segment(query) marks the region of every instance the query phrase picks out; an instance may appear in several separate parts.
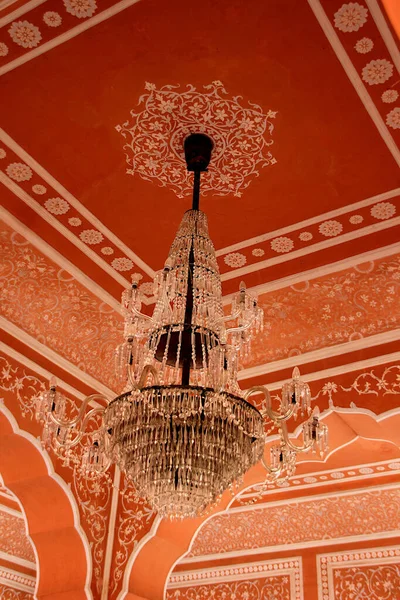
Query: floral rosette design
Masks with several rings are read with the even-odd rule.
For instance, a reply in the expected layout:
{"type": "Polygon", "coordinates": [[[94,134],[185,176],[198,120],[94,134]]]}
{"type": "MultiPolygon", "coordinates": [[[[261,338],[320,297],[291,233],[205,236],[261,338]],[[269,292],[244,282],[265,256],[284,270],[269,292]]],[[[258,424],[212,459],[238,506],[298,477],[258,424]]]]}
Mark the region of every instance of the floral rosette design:
{"type": "Polygon", "coordinates": [[[127,173],[131,175],[139,174],[145,181],[157,180],[161,186],[170,186],[179,198],[192,193],[191,175],[186,170],[183,147],[184,140],[190,133],[201,132],[210,136],[214,143],[213,155],[208,172],[204,174],[202,182],[202,193],[212,192],[217,195],[233,194],[240,197],[252,178],[259,175],[260,168],[277,162],[267,148],[273,144],[271,136],[274,127],[271,121],[277,113],[270,110],[266,115],[260,106],[250,103],[248,108],[240,104],[240,96],[229,98],[221,82],[215,81],[204,87],[205,92],[197,91],[193,85],[187,85],[185,91],[179,91],[180,86],[167,85],[157,89],[153,83],[146,83],[145,89],[150,92],[139,97],[139,105],[143,105],[142,112],[131,111],[131,120],[115,127],[127,140],[124,146],[128,166],[127,173]]]}

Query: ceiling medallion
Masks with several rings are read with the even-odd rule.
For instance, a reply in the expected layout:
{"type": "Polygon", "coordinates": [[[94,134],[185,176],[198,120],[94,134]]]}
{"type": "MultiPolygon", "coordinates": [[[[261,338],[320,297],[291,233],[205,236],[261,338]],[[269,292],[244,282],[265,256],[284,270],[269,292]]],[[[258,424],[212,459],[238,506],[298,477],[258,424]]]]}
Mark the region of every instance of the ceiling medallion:
{"type": "Polygon", "coordinates": [[[166,85],[158,89],[153,83],[145,83],[145,89],[149,92],[139,97],[139,105],[143,105],[141,111],[131,109],[131,119],[115,128],[127,139],[124,148],[128,165],[127,173],[131,175],[139,174],[144,180],[155,180],[162,186],[169,186],[179,198],[190,195],[193,186],[186,166],[183,148],[185,138],[192,133],[204,133],[213,140],[213,160],[202,182],[202,192],[223,196],[229,194],[240,197],[253,178],[259,175],[260,168],[277,163],[268,148],[273,144],[272,134],[274,127],[272,121],[278,113],[270,110],[265,114],[260,106],[249,102],[247,107],[241,105],[241,96],[229,97],[221,81],[215,81],[204,87],[204,91],[197,91],[193,85],[187,85],[185,90],[179,90],[180,86],[166,85]]]}
{"type": "Polygon", "coordinates": [[[271,400],[268,390],[260,385],[243,393],[236,379],[240,362],[249,355],[251,341],[263,328],[263,314],[255,295],[247,291],[243,281],[232,301],[232,313],[227,315],[223,311],[221,281],[214,248],[208,233],[207,216],[199,210],[201,173],[206,172],[214,149],[213,140],[203,133],[194,133],[184,140],[184,151],[189,177],[193,172],[193,207],[184,214],[163,269],[156,273],[154,280],[155,307],[151,317],[141,312],[141,295],[138,278],[134,277],[131,289],[123,291],[121,306],[125,321],[124,341],[117,350],[117,367],[122,393],[110,402],[100,395],[89,396],[78,411],[76,407],[70,408],[65,396],[57,390],[55,384],[38,400],[36,416],[44,424],[43,442],[68,461],[74,461],[83,475],[89,478],[102,474],[114,462],[138,491],[162,517],[195,517],[217,502],[225,490],[234,488],[252,466],[261,461],[266,470],[266,482],[283,481],[294,473],[297,453],[312,450],[323,454],[327,446],[327,427],[319,421],[317,406],[312,413],[309,386],[300,380],[298,369],[294,370],[292,380],[283,386],[282,397],[278,402],[271,400]],[[303,424],[303,443],[299,445],[290,439],[286,422],[299,413],[309,416],[303,424]],[[273,430],[277,433],[267,461],[264,448],[266,440],[273,430]],[[74,449],[84,438],[87,443],[82,456],[74,454],[74,449]],[[254,393],[262,398],[260,410],[248,400],[254,393]],[[105,405],[86,411],[91,400],[103,400],[105,405]]]}

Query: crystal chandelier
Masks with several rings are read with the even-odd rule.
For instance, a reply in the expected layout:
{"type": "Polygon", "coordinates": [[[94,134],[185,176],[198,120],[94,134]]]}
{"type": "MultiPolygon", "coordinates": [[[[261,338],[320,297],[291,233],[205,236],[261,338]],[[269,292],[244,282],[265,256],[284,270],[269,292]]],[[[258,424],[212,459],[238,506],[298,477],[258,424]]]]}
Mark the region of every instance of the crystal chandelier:
{"type": "Polygon", "coordinates": [[[79,410],[70,407],[65,396],[57,390],[55,383],[38,399],[36,417],[43,425],[43,443],[76,467],[88,478],[100,476],[115,462],[136,489],[162,517],[195,517],[219,500],[224,491],[239,484],[250,467],[261,461],[266,470],[266,483],[283,481],[294,474],[297,453],[312,450],[324,453],[327,448],[327,427],[318,420],[318,408],[312,414],[309,386],[300,380],[298,369],[294,370],[292,380],[284,385],[281,400],[273,402],[267,389],[261,385],[242,393],[237,381],[240,359],[249,355],[251,339],[263,329],[263,313],[257,304],[257,299],[241,282],[239,292],[233,297],[231,314],[225,315],[222,303],[221,281],[213,245],[209,237],[206,215],[199,210],[200,173],[207,170],[213,147],[212,139],[202,134],[192,134],[186,139],[184,148],[188,171],[194,173],[193,206],[184,215],[164,267],[154,278],[155,307],[151,317],[141,312],[141,294],[136,279],[122,295],[122,311],[125,320],[124,341],[116,351],[117,367],[122,393],[112,401],[100,395],[88,396],[79,410]],[[290,440],[286,422],[299,413],[309,415],[303,426],[303,443],[299,446],[290,440]],[[269,450],[269,460],[264,454],[265,441],[274,430],[276,441],[269,450]],[[248,399],[253,393],[262,398],[259,411],[248,399]],[[88,408],[93,400],[105,400],[105,407],[88,408]],[[85,438],[83,454],[74,451],[85,438]]]}

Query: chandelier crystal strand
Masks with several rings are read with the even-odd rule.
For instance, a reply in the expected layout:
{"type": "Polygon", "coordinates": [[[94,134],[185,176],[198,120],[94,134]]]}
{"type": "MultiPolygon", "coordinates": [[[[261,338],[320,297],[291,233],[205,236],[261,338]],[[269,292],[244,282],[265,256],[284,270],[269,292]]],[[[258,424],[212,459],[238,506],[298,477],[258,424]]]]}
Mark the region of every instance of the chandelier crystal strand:
{"type": "Polygon", "coordinates": [[[74,457],[73,450],[86,435],[89,441],[76,465],[87,477],[101,476],[112,462],[118,466],[135,488],[161,516],[181,518],[198,516],[214,505],[228,488],[234,493],[248,469],[261,461],[267,471],[266,482],[280,482],[294,474],[297,453],[314,449],[324,453],[327,446],[327,431],[315,412],[303,426],[303,444],[298,446],[289,437],[285,422],[299,413],[309,415],[311,399],[308,385],[301,381],[298,369],[294,371],[292,380],[284,385],[278,410],[273,410],[268,390],[261,385],[243,394],[236,379],[241,359],[249,356],[252,340],[263,328],[263,313],[255,297],[242,282],[232,300],[231,312],[227,315],[223,311],[221,281],[214,247],[209,236],[207,218],[199,209],[200,173],[206,170],[212,152],[212,140],[203,134],[193,134],[185,140],[185,153],[189,172],[194,171],[193,207],[184,214],[163,269],[154,276],[155,306],[151,317],[143,313],[138,280],[133,279],[131,287],[122,294],[121,309],[124,319],[124,341],[116,350],[116,366],[122,393],[103,408],[87,410],[91,397],[87,398],[74,418],[67,419],[65,397],[52,385],[38,402],[37,418],[44,423],[43,440],[60,455],[74,457]],[[268,461],[264,453],[265,442],[272,430],[278,430],[278,442],[270,449],[268,461]],[[262,392],[263,400],[261,412],[247,400],[251,395],[262,392]],[[90,420],[101,413],[102,427],[88,427],[90,420]]]}

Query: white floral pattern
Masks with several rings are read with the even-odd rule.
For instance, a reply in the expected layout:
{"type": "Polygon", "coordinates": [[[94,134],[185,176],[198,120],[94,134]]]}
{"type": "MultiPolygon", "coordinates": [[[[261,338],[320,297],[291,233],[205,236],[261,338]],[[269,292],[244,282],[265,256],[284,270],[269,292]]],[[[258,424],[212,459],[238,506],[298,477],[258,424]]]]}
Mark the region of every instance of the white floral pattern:
{"type": "Polygon", "coordinates": [[[2,148],[0,148],[0,159],[4,159],[6,156],[6,151],[2,148]]]}
{"type": "Polygon", "coordinates": [[[61,198],[57,197],[55,198],[47,199],[44,204],[45,208],[53,215],[62,215],[68,212],[70,206],[68,202],[61,198]]]}
{"type": "Polygon", "coordinates": [[[215,81],[200,90],[189,84],[182,92],[180,86],[166,85],[158,89],[154,84],[146,82],[145,88],[148,92],[140,97],[139,104],[143,105],[142,110],[132,109],[130,119],[121,125],[117,125],[116,129],[125,139],[124,149],[128,166],[127,175],[138,175],[146,181],[156,181],[162,186],[168,186],[181,198],[191,193],[192,179],[186,168],[183,146],[184,139],[192,132],[202,132],[210,136],[214,143],[213,157],[207,175],[202,183],[202,192],[222,195],[232,194],[240,198],[243,191],[259,173],[260,169],[276,162],[268,148],[272,145],[273,120],[276,116],[276,111],[269,111],[265,114],[260,106],[251,103],[246,107],[239,103],[240,96],[229,97],[221,82],[215,81]]]}
{"type": "Polygon", "coordinates": [[[392,103],[396,101],[399,97],[399,94],[397,90],[395,90],[389,89],[382,93],[382,94],[381,98],[383,102],[388,103],[392,103]]]}
{"type": "Polygon", "coordinates": [[[299,234],[299,239],[302,241],[310,241],[312,238],[313,240],[313,234],[310,232],[303,232],[299,234]]]}
{"type": "Polygon", "coordinates": [[[335,220],[329,220],[324,222],[319,225],[319,232],[323,235],[327,237],[334,237],[338,235],[342,232],[343,228],[342,224],[339,221],[335,220]]]}
{"type": "Polygon", "coordinates": [[[32,186],[32,190],[35,194],[39,195],[43,195],[45,194],[47,190],[46,187],[40,184],[36,184],[32,186]]]}
{"type": "Polygon", "coordinates": [[[151,296],[154,294],[154,286],[153,282],[144,282],[146,283],[142,283],[139,288],[142,293],[146,295],[151,296]]]}
{"type": "Polygon", "coordinates": [[[233,268],[236,268],[241,267],[245,265],[247,261],[246,257],[243,254],[235,252],[229,254],[224,257],[224,260],[225,264],[233,268]]]}
{"type": "Polygon", "coordinates": [[[392,217],[396,214],[396,207],[392,203],[386,202],[382,202],[373,206],[370,211],[371,216],[375,218],[380,220],[384,220],[388,219],[392,217]]]}
{"type": "Polygon", "coordinates": [[[369,62],[362,70],[362,79],[370,85],[374,85],[381,84],[385,82],[392,76],[393,72],[393,65],[388,60],[384,59],[377,59],[369,62]]]}
{"type": "Polygon", "coordinates": [[[107,255],[112,255],[114,252],[113,248],[108,246],[106,246],[101,249],[102,254],[107,255]]]}
{"type": "Polygon", "coordinates": [[[6,172],[9,177],[15,181],[20,182],[27,181],[32,178],[32,170],[26,165],[22,163],[12,163],[6,168],[6,172]]]}
{"type": "Polygon", "coordinates": [[[82,223],[81,219],[78,217],[72,217],[68,219],[68,221],[69,225],[73,227],[77,227],[81,225],[82,223]]]}
{"type": "Polygon", "coordinates": [[[121,258],[116,258],[112,261],[111,265],[115,270],[120,271],[128,271],[132,269],[133,267],[133,263],[130,259],[123,257],[121,258]]]}
{"type": "Polygon", "coordinates": [[[373,41],[369,38],[365,37],[356,42],[355,46],[355,50],[360,54],[364,54],[368,53],[373,49],[374,45],[373,41]]]}
{"type": "Polygon", "coordinates": [[[294,243],[290,238],[286,237],[279,237],[274,239],[273,239],[270,244],[272,249],[276,252],[281,253],[285,253],[289,252],[293,249],[294,245],[294,243]]]}
{"type": "Polygon", "coordinates": [[[263,249],[260,248],[256,248],[252,250],[252,255],[258,257],[264,256],[265,252],[263,249]]]}
{"type": "Polygon", "coordinates": [[[59,13],[52,11],[48,11],[44,13],[43,18],[44,23],[50,27],[57,27],[61,25],[62,21],[62,19],[59,13]]]}
{"type": "Polygon", "coordinates": [[[386,120],[386,124],[392,128],[395,129],[400,129],[400,108],[396,107],[391,111],[387,114],[386,120]]]}
{"type": "Polygon", "coordinates": [[[33,48],[37,46],[40,42],[42,38],[39,28],[25,20],[23,21],[19,21],[13,22],[8,32],[11,38],[15,43],[24,48],[33,48]]]}
{"type": "Polygon", "coordinates": [[[354,225],[356,225],[362,223],[364,219],[363,216],[359,215],[353,215],[349,218],[349,222],[354,225]]]}
{"type": "Polygon", "coordinates": [[[98,244],[104,240],[103,235],[98,231],[94,229],[89,229],[82,231],[79,235],[80,239],[85,243],[89,245],[94,245],[98,244]]]}
{"type": "Polygon", "coordinates": [[[5,43],[1,42],[0,43],[0,57],[4,57],[8,54],[9,50],[7,45],[5,43]]]}
{"type": "Polygon", "coordinates": [[[368,10],[363,6],[358,3],[351,2],[347,4],[343,4],[341,8],[334,14],[334,24],[336,28],[343,32],[352,32],[357,31],[366,23],[368,15],[368,10]]]}
{"type": "Polygon", "coordinates": [[[81,19],[85,18],[90,17],[94,14],[97,9],[97,5],[95,0],[63,0],[65,7],[67,12],[76,17],[81,19]]]}

